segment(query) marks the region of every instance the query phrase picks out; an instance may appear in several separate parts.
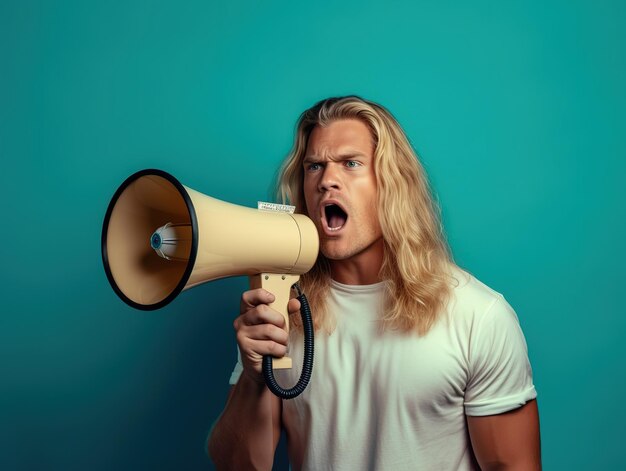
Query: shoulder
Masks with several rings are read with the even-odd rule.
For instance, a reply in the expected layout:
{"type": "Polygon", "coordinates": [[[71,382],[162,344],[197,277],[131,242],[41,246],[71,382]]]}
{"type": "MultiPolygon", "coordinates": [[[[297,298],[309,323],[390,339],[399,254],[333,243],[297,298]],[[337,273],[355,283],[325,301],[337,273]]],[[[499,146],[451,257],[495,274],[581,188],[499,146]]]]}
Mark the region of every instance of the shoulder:
{"type": "Polygon", "coordinates": [[[469,329],[485,322],[489,323],[500,321],[518,323],[517,315],[501,293],[488,286],[473,275],[460,267],[453,265],[450,270],[452,288],[447,310],[447,314],[453,322],[464,324],[469,329]]]}
{"type": "Polygon", "coordinates": [[[475,310],[481,310],[485,311],[498,301],[505,299],[502,294],[488,286],[471,274],[458,266],[452,265],[450,270],[452,290],[451,295],[451,299],[457,308],[471,308],[475,310]]]}

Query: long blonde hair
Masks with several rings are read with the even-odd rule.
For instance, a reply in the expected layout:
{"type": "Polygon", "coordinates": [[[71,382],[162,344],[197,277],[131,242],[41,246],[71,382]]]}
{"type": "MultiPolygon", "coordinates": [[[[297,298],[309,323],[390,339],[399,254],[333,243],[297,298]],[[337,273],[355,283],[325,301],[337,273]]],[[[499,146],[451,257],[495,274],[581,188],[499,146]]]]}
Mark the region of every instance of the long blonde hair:
{"type": "MultiPolygon", "coordinates": [[[[284,203],[295,205],[298,213],[307,214],[303,188],[303,159],[311,131],[317,126],[326,126],[334,121],[344,119],[358,119],[367,125],[375,142],[374,163],[378,194],[378,211],[384,242],[384,255],[379,277],[386,281],[385,306],[381,316],[382,328],[392,328],[406,332],[415,331],[422,336],[432,327],[448,300],[451,290],[449,269],[452,259],[443,231],[438,209],[433,200],[426,174],[401,127],[389,111],[379,105],[356,96],[346,96],[322,100],[303,113],[298,120],[294,145],[280,169],[277,188],[278,196],[284,203]]],[[[329,333],[334,330],[335,320],[327,311],[325,302],[330,288],[330,264],[320,252],[317,262],[309,272],[301,277],[300,283],[309,300],[314,316],[315,330],[322,329],[329,333]]],[[[300,328],[300,318],[292,315],[291,325],[300,328]]]]}

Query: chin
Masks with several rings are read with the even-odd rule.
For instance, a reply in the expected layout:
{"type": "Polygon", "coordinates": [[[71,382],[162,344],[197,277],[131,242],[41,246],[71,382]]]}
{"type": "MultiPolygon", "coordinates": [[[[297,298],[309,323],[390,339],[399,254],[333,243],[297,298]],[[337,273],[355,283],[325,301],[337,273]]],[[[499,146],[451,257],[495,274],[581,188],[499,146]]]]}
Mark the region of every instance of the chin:
{"type": "Polygon", "coordinates": [[[320,253],[324,255],[327,259],[332,260],[337,260],[342,258],[341,255],[342,250],[339,250],[335,247],[327,247],[323,241],[320,245],[320,253]]]}
{"type": "Polygon", "coordinates": [[[346,249],[336,248],[330,248],[322,247],[320,251],[328,260],[339,261],[348,259],[354,254],[350,250],[346,249]]]}

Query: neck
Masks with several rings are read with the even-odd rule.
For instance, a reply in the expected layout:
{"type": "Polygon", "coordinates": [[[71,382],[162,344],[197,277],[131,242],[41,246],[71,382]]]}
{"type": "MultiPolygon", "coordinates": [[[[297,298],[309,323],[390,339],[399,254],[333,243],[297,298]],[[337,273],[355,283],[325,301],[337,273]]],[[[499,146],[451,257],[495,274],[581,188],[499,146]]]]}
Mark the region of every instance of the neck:
{"type": "Polygon", "coordinates": [[[329,260],[332,279],[340,283],[348,285],[365,285],[374,284],[381,281],[379,274],[383,262],[384,252],[384,244],[382,238],[365,251],[344,260],[329,260]]]}

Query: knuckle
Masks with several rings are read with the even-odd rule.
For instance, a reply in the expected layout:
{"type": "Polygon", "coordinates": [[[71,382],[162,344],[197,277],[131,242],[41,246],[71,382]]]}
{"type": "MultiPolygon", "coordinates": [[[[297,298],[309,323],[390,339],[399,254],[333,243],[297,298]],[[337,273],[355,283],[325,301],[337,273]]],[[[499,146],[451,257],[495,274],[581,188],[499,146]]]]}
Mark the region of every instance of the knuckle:
{"type": "Polygon", "coordinates": [[[257,290],[249,290],[242,293],[240,302],[241,310],[244,311],[249,308],[254,306],[259,303],[257,290]]]}
{"type": "Polygon", "coordinates": [[[250,338],[241,330],[239,331],[238,331],[236,335],[236,339],[240,349],[243,350],[247,350],[250,344],[250,338]]]}

